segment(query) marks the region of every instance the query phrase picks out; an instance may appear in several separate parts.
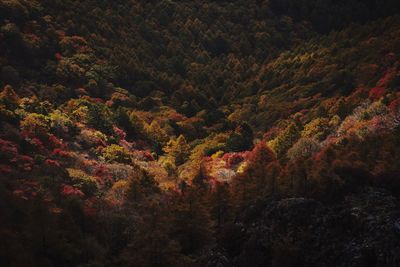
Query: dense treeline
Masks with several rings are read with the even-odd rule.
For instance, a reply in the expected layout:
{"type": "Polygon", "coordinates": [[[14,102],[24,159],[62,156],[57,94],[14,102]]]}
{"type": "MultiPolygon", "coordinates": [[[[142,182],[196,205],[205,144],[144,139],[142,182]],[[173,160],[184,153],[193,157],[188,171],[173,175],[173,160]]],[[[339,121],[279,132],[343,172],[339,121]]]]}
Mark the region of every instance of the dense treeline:
{"type": "Polygon", "coordinates": [[[288,15],[296,20],[305,20],[311,22],[314,28],[321,33],[326,33],[332,30],[342,29],[352,23],[364,23],[367,21],[389,16],[398,13],[400,7],[397,1],[393,0],[385,0],[381,1],[373,0],[352,0],[348,1],[338,0],[314,0],[310,1],[286,0],[271,0],[270,3],[272,10],[279,14],[284,14],[288,15]]]}
{"type": "Polygon", "coordinates": [[[336,266],[340,265],[365,266],[366,261],[377,266],[397,266],[400,244],[395,235],[388,234],[397,224],[397,202],[400,192],[400,19],[395,1],[304,1],[91,1],[50,1],[0,0],[0,210],[0,266],[336,266]]]}

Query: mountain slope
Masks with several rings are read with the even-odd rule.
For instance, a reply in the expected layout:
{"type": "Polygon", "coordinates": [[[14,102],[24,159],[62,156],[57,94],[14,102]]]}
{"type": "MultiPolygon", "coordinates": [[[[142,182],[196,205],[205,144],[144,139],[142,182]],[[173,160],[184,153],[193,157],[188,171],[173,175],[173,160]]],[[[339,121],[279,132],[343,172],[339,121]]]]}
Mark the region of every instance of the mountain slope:
{"type": "Polygon", "coordinates": [[[47,1],[1,0],[0,5],[0,197],[0,237],[4,241],[0,251],[0,266],[293,266],[301,264],[305,266],[393,266],[398,265],[398,203],[400,191],[400,37],[400,19],[396,2],[386,1],[372,12],[378,1],[124,1],[47,1]]]}

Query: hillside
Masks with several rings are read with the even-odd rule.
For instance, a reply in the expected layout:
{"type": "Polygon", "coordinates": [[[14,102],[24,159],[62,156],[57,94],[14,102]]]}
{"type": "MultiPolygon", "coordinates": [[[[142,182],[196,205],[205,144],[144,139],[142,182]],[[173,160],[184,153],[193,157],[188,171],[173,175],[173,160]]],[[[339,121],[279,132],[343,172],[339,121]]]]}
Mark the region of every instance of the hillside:
{"type": "Polygon", "coordinates": [[[396,1],[339,1],[329,0],[307,1],[206,1],[76,0],[56,1],[0,0],[0,212],[0,266],[180,266],[184,267],[275,266],[399,266],[400,232],[400,7],[396,1]]]}

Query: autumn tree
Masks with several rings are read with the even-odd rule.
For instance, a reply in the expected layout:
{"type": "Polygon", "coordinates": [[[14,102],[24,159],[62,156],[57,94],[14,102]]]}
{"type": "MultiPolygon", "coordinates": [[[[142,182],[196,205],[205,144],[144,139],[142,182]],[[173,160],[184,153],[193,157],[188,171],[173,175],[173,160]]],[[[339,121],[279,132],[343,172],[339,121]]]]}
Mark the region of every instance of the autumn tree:
{"type": "Polygon", "coordinates": [[[267,147],[264,142],[259,142],[248,156],[248,161],[244,168],[243,172],[233,179],[233,191],[236,198],[236,202],[238,206],[246,205],[250,201],[255,199],[269,196],[277,193],[277,179],[280,173],[281,168],[272,150],[267,147]]]}
{"type": "Polygon", "coordinates": [[[32,136],[43,137],[47,136],[50,126],[48,117],[44,115],[35,113],[30,113],[25,116],[25,117],[21,122],[21,129],[25,131],[31,135],[32,136]]]}
{"type": "Polygon", "coordinates": [[[165,131],[159,124],[156,120],[153,120],[150,125],[145,125],[145,129],[147,136],[152,143],[153,147],[153,149],[159,153],[162,153],[162,146],[167,142],[168,138],[168,136],[165,131]]]}
{"type": "Polygon", "coordinates": [[[18,106],[20,102],[20,98],[16,92],[14,90],[11,85],[6,85],[0,94],[0,104],[4,104],[8,109],[14,109],[18,106]]]}
{"type": "Polygon", "coordinates": [[[136,166],[135,175],[129,178],[128,183],[128,188],[126,191],[126,196],[128,201],[133,201],[133,203],[137,203],[144,200],[149,197],[156,194],[160,193],[160,189],[157,182],[154,178],[144,170],[136,166]]]}
{"type": "Polygon", "coordinates": [[[182,135],[181,135],[175,140],[176,139],[171,139],[166,145],[163,149],[165,153],[167,153],[170,157],[174,158],[175,164],[177,166],[182,164],[188,159],[191,150],[189,145],[186,140],[186,138],[182,135]]]}
{"type": "Polygon", "coordinates": [[[307,138],[313,138],[320,141],[324,140],[328,135],[330,131],[329,119],[325,118],[316,118],[304,126],[304,128],[302,132],[301,131],[301,136],[307,138]]]}
{"type": "Polygon", "coordinates": [[[301,138],[288,150],[287,154],[288,158],[292,160],[298,158],[306,158],[310,156],[314,153],[318,151],[320,149],[320,145],[318,142],[311,138],[301,138]]]}
{"type": "Polygon", "coordinates": [[[291,122],[276,138],[268,142],[268,146],[276,153],[278,157],[282,157],[287,151],[296,141],[299,137],[300,135],[298,126],[293,122],[291,122]]]}
{"type": "Polygon", "coordinates": [[[120,146],[115,144],[111,144],[111,145],[104,148],[102,154],[102,156],[106,161],[111,162],[130,163],[131,163],[131,157],[128,150],[123,147],[120,146]]]}

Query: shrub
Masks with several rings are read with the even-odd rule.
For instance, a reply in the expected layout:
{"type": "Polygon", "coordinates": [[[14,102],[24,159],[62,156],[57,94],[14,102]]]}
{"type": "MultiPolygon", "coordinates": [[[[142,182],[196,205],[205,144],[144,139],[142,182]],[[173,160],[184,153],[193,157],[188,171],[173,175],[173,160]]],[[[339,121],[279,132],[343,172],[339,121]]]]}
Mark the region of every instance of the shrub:
{"type": "Polygon", "coordinates": [[[71,196],[84,197],[84,193],[80,190],[70,185],[63,185],[61,189],[61,195],[66,196],[71,196]]]}
{"type": "Polygon", "coordinates": [[[119,145],[113,144],[103,149],[102,155],[104,159],[108,162],[130,163],[131,163],[131,157],[129,151],[119,145]]]}
{"type": "Polygon", "coordinates": [[[96,193],[98,189],[98,188],[95,177],[89,175],[83,171],[78,169],[69,168],[65,169],[67,170],[68,174],[71,179],[74,186],[81,189],[86,195],[92,195],[96,193]]]}
{"type": "Polygon", "coordinates": [[[21,124],[21,129],[26,132],[30,135],[32,136],[43,137],[47,135],[50,128],[49,121],[48,117],[45,116],[41,114],[34,113],[30,113],[21,121],[20,126],[21,124]]]}
{"type": "Polygon", "coordinates": [[[84,145],[89,147],[100,146],[106,146],[107,138],[107,136],[101,132],[93,130],[91,130],[85,129],[81,131],[77,138],[78,141],[84,145]]]}
{"type": "Polygon", "coordinates": [[[61,135],[67,133],[72,133],[76,130],[74,125],[70,118],[62,113],[58,110],[56,110],[49,114],[50,126],[53,131],[58,135],[61,135]]]}

